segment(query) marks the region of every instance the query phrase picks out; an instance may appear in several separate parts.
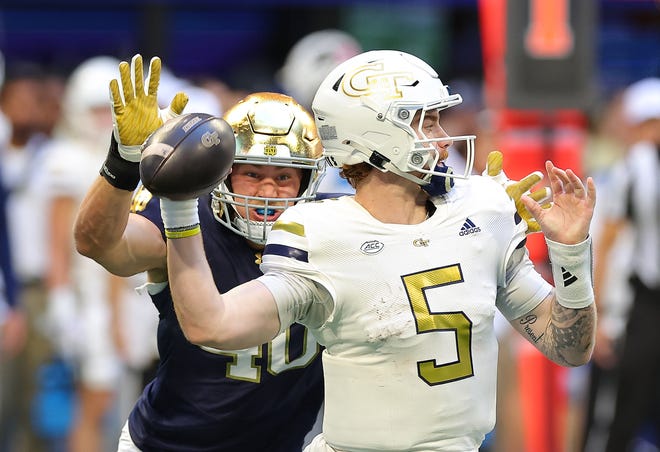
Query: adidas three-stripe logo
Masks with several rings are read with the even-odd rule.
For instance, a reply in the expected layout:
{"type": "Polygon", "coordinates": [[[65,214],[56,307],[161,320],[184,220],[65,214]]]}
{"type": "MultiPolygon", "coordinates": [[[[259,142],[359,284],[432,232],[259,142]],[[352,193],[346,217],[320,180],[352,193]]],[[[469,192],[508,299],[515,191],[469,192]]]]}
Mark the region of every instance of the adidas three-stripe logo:
{"type": "Polygon", "coordinates": [[[459,236],[463,236],[474,233],[481,232],[481,229],[477,226],[468,218],[467,217],[459,233],[459,236]]]}
{"type": "Polygon", "coordinates": [[[578,280],[578,278],[572,274],[563,267],[561,267],[563,282],[564,287],[567,287],[572,284],[578,280]]]}

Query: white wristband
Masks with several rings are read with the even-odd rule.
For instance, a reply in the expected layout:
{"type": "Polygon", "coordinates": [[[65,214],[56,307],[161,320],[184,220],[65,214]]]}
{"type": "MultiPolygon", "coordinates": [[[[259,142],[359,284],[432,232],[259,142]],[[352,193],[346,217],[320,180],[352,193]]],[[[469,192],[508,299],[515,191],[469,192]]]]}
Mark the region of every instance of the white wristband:
{"type": "Polygon", "coordinates": [[[574,309],[580,309],[588,306],[594,302],[594,294],[592,280],[592,265],[591,236],[582,242],[574,245],[568,245],[555,242],[546,238],[555,286],[557,300],[563,307],[574,309]]]}
{"type": "Polygon", "coordinates": [[[141,145],[122,145],[116,127],[113,131],[115,139],[118,145],[117,147],[120,155],[123,159],[132,162],[140,162],[141,158],[141,145]]]}
{"type": "Polygon", "coordinates": [[[163,220],[165,230],[165,234],[168,239],[182,238],[191,236],[201,232],[198,210],[198,198],[188,200],[176,201],[160,198],[161,216],[163,220]]]}

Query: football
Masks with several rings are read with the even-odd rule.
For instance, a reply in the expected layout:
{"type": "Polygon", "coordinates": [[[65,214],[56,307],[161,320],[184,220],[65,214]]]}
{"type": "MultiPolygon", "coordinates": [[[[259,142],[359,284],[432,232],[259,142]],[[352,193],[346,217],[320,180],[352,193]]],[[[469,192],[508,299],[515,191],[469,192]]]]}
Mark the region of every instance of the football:
{"type": "Polygon", "coordinates": [[[232,128],[223,118],[201,113],[188,113],[168,121],[147,138],[143,145],[139,169],[142,183],[153,195],[174,200],[192,199],[210,192],[227,177],[233,164],[235,149],[235,140],[232,128]]]}

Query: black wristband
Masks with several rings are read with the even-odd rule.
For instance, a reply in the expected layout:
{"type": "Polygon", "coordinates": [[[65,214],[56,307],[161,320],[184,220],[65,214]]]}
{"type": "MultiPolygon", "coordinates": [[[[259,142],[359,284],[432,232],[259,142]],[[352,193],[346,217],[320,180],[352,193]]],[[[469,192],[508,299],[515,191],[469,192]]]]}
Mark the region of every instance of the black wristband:
{"type": "Polygon", "coordinates": [[[138,186],[140,179],[139,166],[139,162],[134,162],[128,161],[121,157],[118,150],[118,143],[112,133],[110,146],[106,160],[100,170],[100,175],[106,179],[112,186],[122,190],[133,191],[138,186]]]}

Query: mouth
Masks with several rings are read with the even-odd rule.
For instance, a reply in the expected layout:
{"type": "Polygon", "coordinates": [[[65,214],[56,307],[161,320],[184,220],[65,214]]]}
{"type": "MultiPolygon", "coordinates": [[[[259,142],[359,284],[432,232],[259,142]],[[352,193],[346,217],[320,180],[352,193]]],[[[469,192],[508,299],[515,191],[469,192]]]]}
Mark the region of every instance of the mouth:
{"type": "Polygon", "coordinates": [[[272,221],[276,220],[279,216],[281,212],[275,209],[269,208],[268,209],[264,208],[257,208],[253,210],[253,214],[254,220],[263,221],[272,221]]]}
{"type": "Polygon", "coordinates": [[[275,214],[275,209],[271,209],[259,208],[254,211],[259,215],[263,216],[266,215],[271,216],[275,214]]]}

